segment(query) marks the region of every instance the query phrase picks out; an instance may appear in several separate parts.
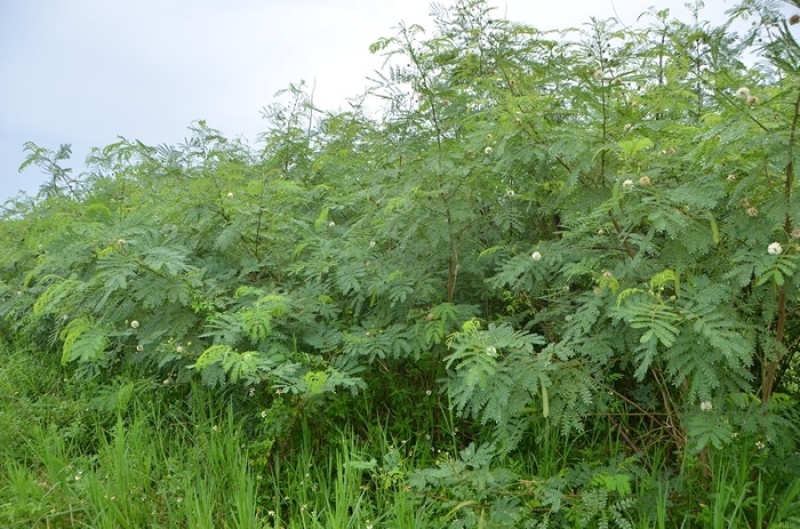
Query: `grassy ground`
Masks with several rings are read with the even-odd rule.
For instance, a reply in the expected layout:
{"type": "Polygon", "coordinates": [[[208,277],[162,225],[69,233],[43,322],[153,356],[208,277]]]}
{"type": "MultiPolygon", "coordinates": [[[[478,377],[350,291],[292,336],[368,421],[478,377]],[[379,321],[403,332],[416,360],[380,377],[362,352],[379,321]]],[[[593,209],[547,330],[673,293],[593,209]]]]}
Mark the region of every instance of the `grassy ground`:
{"type": "Polygon", "coordinates": [[[142,380],[120,379],[104,386],[72,383],[55,360],[32,353],[3,351],[0,379],[0,526],[12,528],[295,528],[586,527],[685,528],[793,527],[799,513],[800,479],[781,491],[765,472],[752,472],[763,460],[756,451],[731,450],[710,455],[712,477],[709,488],[691,485],[692,468],[672,477],[664,471],[673,455],[656,449],[639,458],[619,459],[616,467],[598,467],[581,460],[604,445],[610,451],[623,449],[611,439],[584,437],[568,440],[549,430],[536,433],[536,448],[503,462],[506,470],[480,468],[479,453],[455,453],[464,446],[447,414],[423,414],[415,430],[395,418],[383,423],[366,402],[358,428],[333,420],[323,425],[275,406],[260,409],[255,393],[239,396],[142,380]],[[547,503],[547,493],[591,466],[593,474],[579,496],[574,488],[560,491],[561,509],[547,503]]]}

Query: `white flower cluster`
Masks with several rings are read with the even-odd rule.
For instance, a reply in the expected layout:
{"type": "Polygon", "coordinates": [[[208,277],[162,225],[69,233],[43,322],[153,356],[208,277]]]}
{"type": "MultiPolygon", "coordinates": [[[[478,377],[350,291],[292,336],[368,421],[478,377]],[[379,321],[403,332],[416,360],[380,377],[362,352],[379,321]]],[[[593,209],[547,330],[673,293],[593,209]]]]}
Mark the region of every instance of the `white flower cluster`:
{"type": "Polygon", "coordinates": [[[755,96],[751,94],[750,90],[745,85],[736,90],[736,96],[746,101],[750,105],[756,105],[759,103],[759,99],[755,96]]]}
{"type": "Polygon", "coordinates": [[[767,250],[768,254],[773,255],[778,255],[782,253],[783,249],[780,243],[776,242],[774,242],[769,245],[767,250]]]}

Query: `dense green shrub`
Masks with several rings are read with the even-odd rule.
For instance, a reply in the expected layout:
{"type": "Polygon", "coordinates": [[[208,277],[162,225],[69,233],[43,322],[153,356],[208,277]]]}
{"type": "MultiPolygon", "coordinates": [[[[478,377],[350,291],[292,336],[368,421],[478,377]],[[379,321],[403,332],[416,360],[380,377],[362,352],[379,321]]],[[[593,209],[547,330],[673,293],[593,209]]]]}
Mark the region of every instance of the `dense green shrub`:
{"type": "MultiPolygon", "coordinates": [[[[796,166],[800,105],[800,51],[789,24],[770,3],[747,2],[732,15],[756,17],[751,35],[740,35],[697,19],[688,24],[671,19],[668,11],[649,11],[645,29],[621,28],[608,20],[558,35],[493,18],[485,2],[465,0],[436,14],[434,33],[409,25],[371,47],[387,56],[387,68],[372,90],[386,105],[376,118],[357,100],[346,112],[320,113],[301,86],[290,87],[287,103],[269,108],[270,125],[257,149],[229,139],[199,121],[184,145],[152,147],[126,139],[91,154],[88,171],[74,180],[59,166],[65,155],[31,145],[29,162],[47,170],[53,179],[36,199],[8,202],[1,227],[6,247],[0,258],[0,326],[12,342],[59,355],[76,377],[107,377],[132,370],[171,385],[198,379],[208,386],[257,393],[265,407],[294,409],[297,417],[338,418],[354,424],[371,413],[398,420],[405,432],[432,422],[449,425],[461,463],[416,478],[417,488],[451,487],[483,496],[453,499],[453,512],[468,509],[467,525],[487,517],[497,525],[521,523],[527,500],[548,513],[541,520],[629,527],[634,460],[642,471],[655,449],[680,455],[666,460],[663,478],[681,472],[712,478],[712,451],[753,450],[775,483],[791,483],[792,473],[781,474],[797,452],[796,354],[800,331],[794,316],[800,301],[795,277],[800,251],[796,166]],[[486,479],[502,489],[525,481],[500,463],[536,450],[551,429],[581,445],[599,461],[595,468],[571,466],[570,474],[549,475],[508,497],[499,491],[488,509],[486,479]],[[419,402],[430,402],[432,414],[419,414],[419,402]],[[365,393],[377,399],[370,408],[358,397],[365,393]],[[559,519],[562,499],[574,509],[559,519]],[[464,468],[478,477],[462,482],[464,468]],[[450,411],[461,417],[456,433],[450,411]]],[[[688,501],[681,491],[669,501],[688,501]]]]}

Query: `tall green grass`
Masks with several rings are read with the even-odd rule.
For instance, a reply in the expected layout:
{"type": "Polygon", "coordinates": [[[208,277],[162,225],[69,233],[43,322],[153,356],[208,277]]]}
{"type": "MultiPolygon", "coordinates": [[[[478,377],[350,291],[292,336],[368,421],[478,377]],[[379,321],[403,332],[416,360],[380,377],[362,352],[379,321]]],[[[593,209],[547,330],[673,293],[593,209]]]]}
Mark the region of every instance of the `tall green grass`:
{"type": "MultiPolygon", "coordinates": [[[[431,399],[433,411],[398,425],[365,403],[349,422],[336,423],[298,412],[291,426],[266,424],[274,419],[258,403],[199,387],[177,387],[127,377],[100,387],[74,387],[56,360],[31,353],[0,351],[0,456],[0,527],[56,529],[61,528],[182,528],[264,529],[439,528],[454,524],[462,507],[488,512],[483,499],[452,497],[449,507],[439,492],[411,488],[408,479],[415,472],[455,458],[463,445],[456,421],[443,399],[431,399]],[[268,437],[273,430],[283,432],[279,443],[268,437]]],[[[689,463],[673,475],[664,472],[674,455],[668,447],[652,447],[609,474],[628,473],[632,483],[633,508],[628,511],[630,528],[674,529],[696,527],[707,529],[796,527],[800,518],[800,478],[779,485],[764,465],[764,453],[740,443],[723,450],[710,452],[710,481],[703,483],[689,463]]],[[[579,517],[549,513],[541,498],[522,487],[523,482],[569,483],[578,468],[598,468],[626,450],[612,430],[595,429],[566,439],[543,420],[534,424],[529,442],[501,462],[519,477],[519,483],[503,490],[526,507],[525,522],[540,527],[573,527],[579,517]]],[[[563,485],[564,505],[581,506],[581,488],[563,485]]],[[[482,515],[476,518],[488,528],[503,526],[482,515]]]]}

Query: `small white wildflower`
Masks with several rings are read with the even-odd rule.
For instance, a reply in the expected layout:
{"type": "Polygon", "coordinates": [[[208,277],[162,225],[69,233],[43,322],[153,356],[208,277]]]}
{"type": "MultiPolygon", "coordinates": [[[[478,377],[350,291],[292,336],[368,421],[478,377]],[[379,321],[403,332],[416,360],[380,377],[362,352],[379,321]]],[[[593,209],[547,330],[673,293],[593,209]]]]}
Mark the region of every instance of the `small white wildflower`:
{"type": "Polygon", "coordinates": [[[760,440],[756,442],[756,445],[757,449],[762,450],[764,449],[766,445],[761,441],[760,440]]]}
{"type": "Polygon", "coordinates": [[[370,240],[369,246],[370,248],[374,248],[376,245],[377,244],[376,241],[372,240],[371,242],[370,240]]]}
{"type": "Polygon", "coordinates": [[[235,195],[231,192],[230,192],[228,193],[227,194],[227,198],[233,198],[234,196],[235,195]]]}
{"type": "Polygon", "coordinates": [[[744,86],[741,86],[736,92],[736,96],[742,99],[746,99],[750,96],[750,92],[748,88],[744,86]]]}
{"type": "Polygon", "coordinates": [[[432,395],[432,391],[429,389],[430,390],[426,390],[426,392],[425,392],[427,396],[431,396],[432,395]]]}
{"type": "Polygon", "coordinates": [[[774,242],[769,245],[767,250],[769,255],[777,255],[781,254],[783,249],[782,248],[781,244],[777,242],[774,242]]]}
{"type": "Polygon", "coordinates": [[[139,326],[139,322],[136,320],[132,320],[130,323],[130,327],[133,329],[137,329],[139,326]]]}
{"type": "Polygon", "coordinates": [[[484,151],[485,154],[487,155],[491,155],[493,151],[493,149],[491,146],[487,146],[484,151]]]}
{"type": "Polygon", "coordinates": [[[750,95],[747,99],[747,104],[754,106],[759,104],[759,100],[758,97],[750,95]]]}
{"type": "Polygon", "coordinates": [[[184,353],[184,348],[182,346],[178,346],[176,347],[176,351],[179,355],[180,354],[184,353]]]}
{"type": "Polygon", "coordinates": [[[328,223],[328,227],[331,228],[335,227],[336,225],[337,224],[333,221],[331,221],[328,223]]]}
{"type": "Polygon", "coordinates": [[[643,186],[647,186],[651,184],[651,181],[648,176],[642,176],[639,180],[639,184],[643,186]]]}
{"type": "Polygon", "coordinates": [[[746,214],[751,217],[755,217],[758,216],[758,209],[754,207],[750,207],[746,210],[746,214]]]}
{"type": "Polygon", "coordinates": [[[542,259],[542,255],[539,251],[535,251],[531,254],[531,258],[535,261],[539,261],[542,259]]]}
{"type": "Polygon", "coordinates": [[[253,387],[251,387],[248,392],[248,396],[251,397],[252,397],[255,395],[256,389],[253,387]]]}
{"type": "Polygon", "coordinates": [[[219,427],[218,425],[214,425],[213,424],[212,429],[214,432],[218,432],[219,431],[219,427]]]}
{"type": "Polygon", "coordinates": [[[515,195],[515,191],[512,189],[508,189],[506,192],[506,196],[510,198],[513,198],[515,195]]]}
{"type": "Polygon", "coordinates": [[[633,188],[634,184],[633,180],[631,179],[627,179],[623,182],[622,186],[624,190],[629,190],[633,188]]]}
{"type": "Polygon", "coordinates": [[[169,385],[170,383],[170,379],[168,378],[163,381],[163,385],[169,385]]]}
{"type": "Polygon", "coordinates": [[[136,346],[136,351],[138,352],[142,352],[144,349],[143,345],[140,344],[136,346]]]}
{"type": "Polygon", "coordinates": [[[267,411],[265,410],[263,411],[262,411],[260,415],[262,419],[267,417],[267,411]]]}
{"type": "Polygon", "coordinates": [[[491,357],[493,357],[497,356],[497,351],[495,347],[493,346],[488,346],[486,349],[486,354],[491,357]]]}
{"type": "Polygon", "coordinates": [[[700,404],[700,409],[705,412],[705,411],[709,411],[713,410],[713,406],[711,402],[707,401],[702,401],[700,404]]]}
{"type": "Polygon", "coordinates": [[[728,182],[732,182],[731,183],[736,181],[736,176],[733,174],[729,174],[726,179],[728,182]]]}
{"type": "Polygon", "coordinates": [[[800,239],[800,228],[794,228],[791,233],[791,237],[794,239],[800,239]]]}

